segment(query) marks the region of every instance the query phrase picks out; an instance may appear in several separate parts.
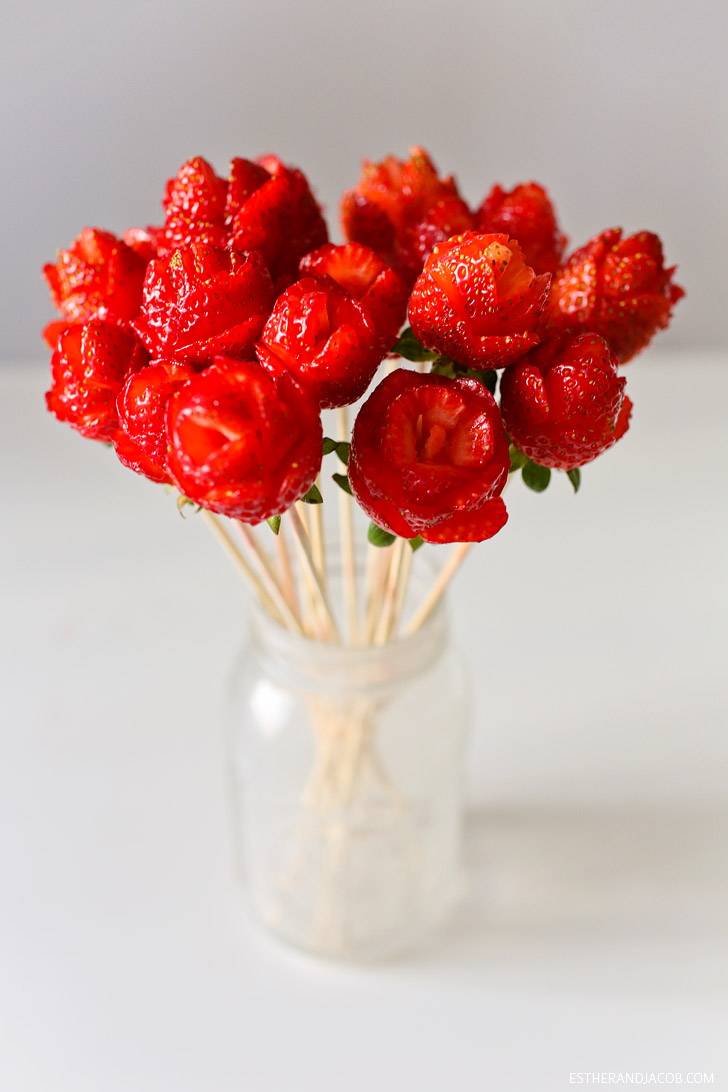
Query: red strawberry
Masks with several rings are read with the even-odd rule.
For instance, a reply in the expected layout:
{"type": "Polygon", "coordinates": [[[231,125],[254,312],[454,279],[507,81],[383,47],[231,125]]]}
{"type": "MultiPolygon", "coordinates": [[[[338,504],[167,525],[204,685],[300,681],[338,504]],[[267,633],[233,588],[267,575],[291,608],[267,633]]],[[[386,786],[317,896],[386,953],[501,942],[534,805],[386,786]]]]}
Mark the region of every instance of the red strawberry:
{"type": "Polygon", "coordinates": [[[478,369],[504,367],[518,359],[539,341],[535,329],[547,296],[549,275],[536,276],[525,263],[518,244],[503,235],[483,235],[467,232],[436,246],[415,285],[410,298],[409,317],[415,335],[427,348],[445,354],[464,366],[478,369]]]}
{"type": "Polygon", "coordinates": [[[147,262],[112,233],[89,227],[83,229],[69,250],[59,250],[56,264],[45,264],[43,271],[50,288],[53,303],[70,323],[85,323],[97,318],[121,321],[132,319],[137,315],[140,307],[143,281],[147,262]]]}
{"type": "Polygon", "coordinates": [[[157,361],[149,366],[129,376],[117,398],[117,406],[120,428],[114,440],[117,454],[124,464],[154,480],[166,480],[167,449],[166,414],[167,404],[173,393],[195,373],[191,366],[170,361],[157,361]]]}
{"type": "Polygon", "coordinates": [[[367,310],[331,279],[317,280],[307,277],[290,286],[278,300],[263,332],[258,352],[261,363],[276,373],[282,366],[292,372],[321,408],[347,405],[357,400],[366,390],[381,360],[374,324],[367,310]]]}
{"type": "Polygon", "coordinates": [[[127,377],[144,366],[149,361],[146,353],[131,331],[106,321],[94,320],[87,324],[70,326],[62,333],[51,361],[52,386],[46,395],[47,407],[59,420],[67,422],[87,438],[105,441],[112,439],[118,427],[116,398],[127,377]]]}
{"type": "Polygon", "coordinates": [[[549,333],[568,331],[575,333],[593,331],[606,339],[620,363],[626,363],[646,346],[657,331],[668,326],[673,306],[685,294],[683,288],[671,282],[676,267],[665,268],[661,242],[656,235],[644,231],[623,239],[621,229],[610,229],[595,237],[572,255],[554,277],[543,325],[549,333]]]}
{"type": "Polygon", "coordinates": [[[574,337],[565,335],[544,343],[519,362],[506,370],[501,381],[501,410],[506,429],[512,441],[522,452],[541,465],[569,471],[590,462],[614,444],[628,428],[632,402],[624,395],[625,379],[619,377],[617,361],[604,339],[592,333],[574,337]]]}
{"type": "Polygon", "coordinates": [[[161,227],[149,226],[145,228],[131,228],[126,230],[122,237],[122,241],[139,255],[146,263],[158,257],[160,247],[165,250],[164,235],[165,228],[161,227]]]}
{"type": "Polygon", "coordinates": [[[170,444],[168,465],[173,480],[183,494],[207,509],[247,522],[256,523],[286,510],[310,488],[321,466],[323,430],[317,409],[288,372],[281,370],[276,376],[267,372],[256,362],[241,362],[220,356],[211,367],[184,383],[171,398],[167,410],[167,427],[170,444]]]}
{"type": "Polygon", "coordinates": [[[216,174],[212,166],[203,157],[195,157],[183,164],[176,176],[168,181],[163,202],[165,213],[164,245],[159,248],[160,256],[164,256],[181,247],[186,247],[193,243],[202,243],[223,247],[228,244],[228,232],[226,228],[226,182],[216,174]]]}
{"type": "Polygon", "coordinates": [[[171,257],[150,262],[145,280],[142,311],[134,326],[151,353],[159,357],[173,356],[178,361],[204,366],[222,352],[243,358],[251,353],[272,308],[274,296],[270,276],[259,254],[248,254],[196,244],[175,252],[171,257]]]}
{"type": "Polygon", "coordinates": [[[419,273],[434,244],[473,227],[472,215],[460,196],[453,178],[441,179],[427,153],[415,147],[405,162],[390,156],[377,165],[364,160],[361,178],[356,188],[344,194],[341,203],[342,227],[347,238],[370,246],[411,285],[419,273]]]}
{"type": "Polygon", "coordinates": [[[507,521],[506,509],[499,495],[506,483],[510,463],[508,442],[494,398],[479,381],[472,379],[450,379],[435,375],[422,375],[400,368],[385,378],[361,407],[354,426],[349,462],[349,481],[358,503],[378,525],[401,537],[411,538],[420,535],[428,542],[479,541],[493,536],[507,521]]]}
{"type": "Polygon", "coordinates": [[[267,156],[255,161],[239,158],[232,159],[228,181],[221,179],[207,161],[198,157],[183,164],[176,177],[168,182],[165,200],[166,220],[163,243],[159,247],[159,257],[168,256],[175,248],[200,243],[248,251],[260,250],[276,284],[285,287],[295,279],[298,262],[304,254],[326,242],[328,237],[325,222],[302,171],[285,166],[276,156],[267,156]]]}
{"type": "Polygon", "coordinates": [[[384,356],[393,346],[406,315],[407,305],[407,291],[400,277],[370,248],[358,243],[350,243],[342,246],[327,244],[307,255],[300,262],[299,271],[302,276],[311,276],[317,279],[329,277],[339,285],[368,312],[374,324],[378,337],[378,346],[384,356]]]}
{"type": "Polygon", "coordinates": [[[512,191],[506,192],[498,185],[494,186],[483,202],[476,215],[477,231],[485,233],[504,233],[517,241],[522,249],[526,263],[538,274],[553,273],[560,264],[568,238],[559,231],[554,208],[545,189],[535,182],[519,184],[512,191]]]}

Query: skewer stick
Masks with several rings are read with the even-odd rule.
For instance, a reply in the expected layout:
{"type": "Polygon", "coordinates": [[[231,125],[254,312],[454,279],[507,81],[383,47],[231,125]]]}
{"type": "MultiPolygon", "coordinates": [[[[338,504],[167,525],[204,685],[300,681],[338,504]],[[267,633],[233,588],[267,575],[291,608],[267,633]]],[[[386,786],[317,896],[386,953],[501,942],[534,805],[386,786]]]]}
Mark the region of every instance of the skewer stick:
{"type": "Polygon", "coordinates": [[[281,581],[284,593],[292,609],[295,613],[299,612],[295,580],[292,563],[283,523],[280,524],[278,532],[275,536],[275,544],[276,554],[281,573],[281,581]]]}
{"type": "MultiPolygon", "coordinates": [[[[321,577],[323,587],[327,588],[326,558],[322,504],[314,504],[305,506],[310,509],[308,527],[311,540],[313,558],[321,577]]],[[[316,481],[317,488],[321,489],[321,479],[319,474],[316,481]]]]}
{"type": "Polygon", "coordinates": [[[430,616],[438,604],[445,590],[472,547],[474,543],[458,543],[451,552],[446,562],[434,582],[429,592],[405,629],[405,635],[410,635],[416,632],[430,616]]]}
{"type": "Polygon", "coordinates": [[[289,521],[299,555],[304,576],[313,593],[315,602],[321,605],[325,623],[329,633],[335,641],[340,642],[341,638],[325,589],[313,558],[310,539],[302,523],[298,508],[294,506],[288,510],[289,521]]]}
{"type": "MultiPolygon", "coordinates": [[[[313,637],[318,635],[321,639],[325,639],[325,620],[318,608],[316,591],[311,581],[305,574],[298,544],[294,536],[294,542],[299,563],[299,571],[304,576],[299,585],[302,603],[302,616],[307,636],[313,637]]],[[[296,501],[295,508],[299,515],[304,534],[309,536],[309,506],[301,501],[296,501]]]]}
{"type": "MultiPolygon", "coordinates": [[[[342,561],[343,592],[349,640],[353,646],[359,643],[358,611],[354,538],[353,499],[346,491],[339,490],[339,509],[342,561]]],[[[348,413],[347,406],[337,409],[337,421],[340,441],[348,441],[349,435],[348,413]]]]}
{"type": "Polygon", "coordinates": [[[398,580],[395,592],[395,597],[390,628],[388,636],[391,638],[396,634],[400,621],[403,607],[406,595],[407,587],[414,552],[410,547],[404,551],[402,558],[398,580]]]}
{"type": "Polygon", "coordinates": [[[239,533],[249,550],[255,557],[263,573],[264,584],[267,592],[274,603],[278,612],[284,620],[287,627],[303,635],[303,626],[301,620],[291,607],[286,598],[268,553],[263,549],[249,525],[236,521],[239,533]]]}
{"type": "Polygon", "coordinates": [[[271,597],[266,590],[257,574],[249,564],[231,537],[225,529],[219,517],[204,508],[200,514],[228,556],[245,577],[259,597],[264,608],[277,620],[282,622],[281,617],[271,597]]]}
{"type": "Polygon", "coordinates": [[[375,630],[381,607],[389,561],[388,555],[393,547],[381,548],[370,544],[367,562],[367,592],[364,623],[363,644],[368,645],[373,643],[375,630]]]}
{"type": "Polygon", "coordinates": [[[399,537],[392,547],[390,560],[387,573],[382,607],[375,631],[374,644],[379,645],[384,644],[390,636],[392,627],[395,601],[404,552],[409,549],[407,540],[399,537]]]}

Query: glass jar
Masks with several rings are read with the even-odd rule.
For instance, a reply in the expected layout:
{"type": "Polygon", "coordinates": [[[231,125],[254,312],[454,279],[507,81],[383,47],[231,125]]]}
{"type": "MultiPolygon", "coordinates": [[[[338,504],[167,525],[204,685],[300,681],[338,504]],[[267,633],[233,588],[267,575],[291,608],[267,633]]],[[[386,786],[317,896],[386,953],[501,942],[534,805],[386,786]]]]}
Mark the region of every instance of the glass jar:
{"type": "Polygon", "coordinates": [[[468,703],[463,669],[450,644],[446,612],[441,605],[418,633],[377,647],[354,647],[311,640],[286,631],[258,608],[252,611],[250,639],[240,659],[232,694],[232,741],[237,820],[248,896],[256,918],[278,937],[315,955],[358,961],[383,958],[416,944],[445,917],[461,890],[461,839],[464,757],[468,703]]]}

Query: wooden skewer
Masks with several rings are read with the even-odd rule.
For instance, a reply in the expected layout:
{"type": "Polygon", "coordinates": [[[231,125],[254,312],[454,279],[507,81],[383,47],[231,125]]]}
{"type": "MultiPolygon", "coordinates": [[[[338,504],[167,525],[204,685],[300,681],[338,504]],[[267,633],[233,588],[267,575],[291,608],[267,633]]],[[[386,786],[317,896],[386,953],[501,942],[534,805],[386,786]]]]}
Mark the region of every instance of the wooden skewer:
{"type": "Polygon", "coordinates": [[[304,632],[301,620],[291,607],[286,598],[268,553],[262,548],[256,536],[249,525],[236,521],[239,533],[246,545],[257,561],[263,573],[263,577],[266,590],[276,606],[278,612],[284,620],[287,627],[300,634],[304,632]]]}
{"type": "Polygon", "coordinates": [[[388,568],[381,612],[377,624],[374,637],[374,643],[379,646],[387,641],[392,629],[394,609],[404,550],[410,549],[406,539],[398,538],[392,547],[390,561],[388,568]]]}
{"type": "Polygon", "coordinates": [[[288,547],[284,525],[282,522],[275,538],[275,544],[276,554],[281,573],[281,581],[284,593],[293,611],[300,616],[296,589],[296,585],[290,553],[288,547]]]}
{"type": "Polygon", "coordinates": [[[341,636],[319,573],[313,558],[310,539],[303,524],[296,505],[288,510],[289,521],[305,578],[311,589],[316,603],[321,605],[322,611],[328,631],[335,641],[340,642],[341,636]]]}
{"type": "Polygon", "coordinates": [[[206,509],[200,509],[202,517],[219,542],[223,549],[236,566],[243,574],[260,599],[263,606],[275,619],[283,624],[282,618],[269,594],[254,569],[250,566],[232,538],[225,529],[220,518],[206,509]]]}
{"type": "Polygon", "coordinates": [[[406,595],[408,581],[414,552],[408,543],[408,548],[403,552],[397,585],[395,591],[395,598],[391,621],[388,635],[389,639],[395,635],[400,622],[403,607],[406,595]]]}
{"type": "Polygon", "coordinates": [[[458,543],[451,552],[448,559],[435,580],[428,594],[412,618],[405,630],[405,635],[410,635],[416,632],[430,616],[436,607],[449,583],[472,547],[474,543],[458,543]]]}
{"type": "Polygon", "coordinates": [[[368,645],[373,643],[376,626],[381,608],[388,569],[388,553],[394,547],[380,548],[370,544],[367,562],[367,593],[363,637],[363,644],[368,645]]]}
{"type": "MultiPolygon", "coordinates": [[[[353,498],[343,490],[339,490],[339,512],[341,540],[343,593],[349,640],[352,645],[359,644],[358,603],[354,539],[353,498]]],[[[347,406],[337,409],[337,421],[340,441],[349,441],[348,413],[347,406]]]]}

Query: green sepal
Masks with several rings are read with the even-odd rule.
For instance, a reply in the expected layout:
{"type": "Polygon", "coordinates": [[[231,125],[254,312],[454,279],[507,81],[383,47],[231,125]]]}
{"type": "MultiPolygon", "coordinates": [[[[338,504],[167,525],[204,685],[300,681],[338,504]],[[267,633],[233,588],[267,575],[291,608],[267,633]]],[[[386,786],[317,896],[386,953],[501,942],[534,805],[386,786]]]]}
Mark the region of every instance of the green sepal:
{"type": "Polygon", "coordinates": [[[432,374],[444,376],[451,379],[462,378],[476,379],[489,390],[490,394],[495,394],[498,379],[497,372],[491,369],[484,369],[480,370],[466,367],[445,356],[440,356],[433,363],[431,367],[432,374]]]}
{"type": "Polygon", "coordinates": [[[510,473],[523,468],[529,461],[528,457],[514,445],[510,444],[509,450],[510,460],[510,473]]]}
{"type": "Polygon", "coordinates": [[[542,466],[529,459],[522,469],[522,478],[527,487],[536,492],[541,493],[548,487],[551,477],[551,472],[550,468],[542,466]]]}
{"type": "Polygon", "coordinates": [[[182,517],[185,518],[184,511],[185,507],[190,506],[194,509],[197,514],[201,510],[202,506],[180,494],[175,501],[179,512],[182,517]]]}
{"type": "Polygon", "coordinates": [[[353,495],[347,474],[333,473],[332,478],[337,485],[351,496],[353,495]]]}
{"type": "Polygon", "coordinates": [[[304,503],[311,504],[319,504],[323,503],[323,498],[318,486],[314,483],[306,493],[300,498],[304,503]]]}
{"type": "Polygon", "coordinates": [[[433,360],[437,358],[438,354],[425,348],[417,339],[414,335],[411,327],[407,327],[402,333],[399,339],[390,352],[413,362],[421,362],[433,360]]]}
{"type": "Polygon", "coordinates": [[[335,452],[340,461],[345,465],[348,465],[350,443],[346,441],[337,441],[329,437],[324,437],[323,442],[322,454],[325,456],[333,452],[335,452]]]}
{"type": "Polygon", "coordinates": [[[396,536],[391,533],[386,531],[375,523],[370,521],[368,532],[368,541],[373,545],[377,547],[386,547],[390,546],[395,542],[396,536]]]}
{"type": "Polygon", "coordinates": [[[575,494],[579,491],[581,480],[581,473],[579,467],[566,471],[567,476],[572,485],[575,494]]]}
{"type": "Polygon", "coordinates": [[[279,533],[281,522],[281,515],[279,514],[271,517],[267,519],[267,523],[275,535],[278,535],[279,533]]]}
{"type": "Polygon", "coordinates": [[[414,538],[408,540],[410,546],[413,552],[419,549],[424,543],[424,539],[419,535],[414,538]]]}

